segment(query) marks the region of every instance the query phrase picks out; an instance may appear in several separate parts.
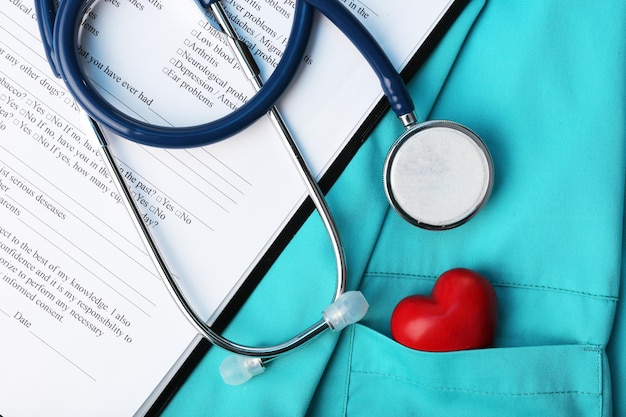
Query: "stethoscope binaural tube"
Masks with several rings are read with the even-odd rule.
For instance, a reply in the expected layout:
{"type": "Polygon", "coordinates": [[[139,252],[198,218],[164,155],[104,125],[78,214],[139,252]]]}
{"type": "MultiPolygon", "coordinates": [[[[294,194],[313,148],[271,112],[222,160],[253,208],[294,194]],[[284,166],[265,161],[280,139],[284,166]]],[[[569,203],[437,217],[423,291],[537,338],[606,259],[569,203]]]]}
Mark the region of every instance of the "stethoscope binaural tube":
{"type": "Polygon", "coordinates": [[[101,155],[104,163],[122,197],[122,201],[131,215],[131,219],[138,232],[159,275],[180,310],[201,335],[213,344],[234,354],[226,359],[220,367],[220,371],[225,382],[231,385],[238,385],[263,371],[266,363],[309,342],[327,329],[338,331],[360,320],[367,312],[369,305],[361,293],[357,291],[345,291],[346,281],[346,266],[343,250],[336,228],[324,199],[318,197],[319,187],[312,197],[323,220],[330,223],[327,227],[337,258],[337,281],[335,295],[332,303],[323,310],[321,319],[297,335],[277,345],[252,347],[239,344],[224,337],[215,331],[201,318],[190,304],[170,271],[148,229],[137,206],[133,201],[130,189],[125,186],[123,177],[108,146],[108,142],[98,123],[88,116],[87,123],[91,125],[95,136],[101,148],[101,155]]]}

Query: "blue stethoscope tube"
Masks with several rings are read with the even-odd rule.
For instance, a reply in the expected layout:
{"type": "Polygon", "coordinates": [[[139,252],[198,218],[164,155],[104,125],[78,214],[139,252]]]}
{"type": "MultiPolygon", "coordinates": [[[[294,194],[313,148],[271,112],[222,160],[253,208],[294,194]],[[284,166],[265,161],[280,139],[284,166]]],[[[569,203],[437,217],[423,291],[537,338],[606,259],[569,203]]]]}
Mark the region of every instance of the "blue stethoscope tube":
{"type": "Polygon", "coordinates": [[[312,14],[310,8],[300,2],[296,7],[293,26],[285,53],[286,59],[281,60],[264,89],[236,111],[214,122],[188,127],[169,127],[155,126],[130,117],[107,102],[91,87],[82,70],[77,52],[77,46],[79,22],[83,15],[86,1],[62,1],[55,13],[54,0],[36,0],[39,5],[37,9],[47,55],[55,73],[61,77],[72,94],[79,104],[89,115],[115,133],[126,138],[142,144],[160,147],[179,148],[202,146],[229,137],[248,126],[267,112],[280,96],[297,70],[300,60],[299,51],[303,51],[308,41],[312,23],[312,14]]]}
{"type": "MultiPolygon", "coordinates": [[[[315,7],[337,26],[352,41],[375,71],[394,112],[400,117],[413,113],[414,106],[403,81],[380,46],[361,23],[337,1],[323,0],[302,0],[296,2],[292,27],[283,57],[260,91],[236,111],[220,119],[204,124],[186,127],[173,127],[155,126],[133,118],[120,111],[105,100],[92,88],[81,68],[80,59],[77,53],[78,29],[87,1],[62,1],[56,9],[55,0],[36,0],[39,24],[48,58],[55,74],[64,80],[68,88],[80,105],[89,115],[115,133],[126,138],[145,145],[170,148],[183,148],[207,145],[231,136],[247,127],[268,112],[288,86],[302,61],[312,27],[313,15],[315,7]]],[[[205,8],[217,0],[196,0],[201,7],[205,8]]]]}

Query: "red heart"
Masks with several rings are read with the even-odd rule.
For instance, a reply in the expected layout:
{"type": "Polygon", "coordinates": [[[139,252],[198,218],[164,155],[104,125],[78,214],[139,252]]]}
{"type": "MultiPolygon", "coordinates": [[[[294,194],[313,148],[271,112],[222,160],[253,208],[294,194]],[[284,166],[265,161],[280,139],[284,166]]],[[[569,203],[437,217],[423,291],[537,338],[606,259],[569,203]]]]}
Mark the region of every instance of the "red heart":
{"type": "Polygon", "coordinates": [[[488,347],[492,345],[497,321],[497,303],[495,291],[489,281],[477,273],[468,269],[457,268],[447,271],[438,278],[430,296],[414,295],[401,300],[394,310],[391,319],[391,332],[394,339],[405,346],[419,350],[435,352],[452,351],[488,347]]]}

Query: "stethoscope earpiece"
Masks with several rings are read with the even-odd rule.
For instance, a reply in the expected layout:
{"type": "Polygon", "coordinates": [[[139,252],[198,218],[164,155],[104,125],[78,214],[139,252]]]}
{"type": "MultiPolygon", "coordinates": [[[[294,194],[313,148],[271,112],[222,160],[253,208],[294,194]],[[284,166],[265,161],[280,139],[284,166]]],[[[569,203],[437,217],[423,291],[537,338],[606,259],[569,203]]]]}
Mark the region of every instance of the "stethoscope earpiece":
{"type": "Polygon", "coordinates": [[[386,159],[384,170],[384,186],[390,204],[399,215],[412,224],[430,230],[447,230],[463,224],[475,215],[484,205],[488,199],[493,185],[493,163],[488,150],[480,138],[468,128],[450,121],[430,121],[410,126],[391,148],[386,159]]]}

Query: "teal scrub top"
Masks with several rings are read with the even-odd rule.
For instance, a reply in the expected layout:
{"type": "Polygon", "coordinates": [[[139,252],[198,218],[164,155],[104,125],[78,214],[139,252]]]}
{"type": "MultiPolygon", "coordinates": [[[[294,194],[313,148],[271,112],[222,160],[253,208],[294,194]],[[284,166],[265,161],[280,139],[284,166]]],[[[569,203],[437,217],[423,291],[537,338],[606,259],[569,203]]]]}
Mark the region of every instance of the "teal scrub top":
{"type": "MultiPolygon", "coordinates": [[[[452,119],[473,128],[492,152],[496,175],[492,197],[482,211],[467,224],[447,232],[434,232],[418,229],[401,220],[387,204],[380,179],[386,152],[403,128],[390,113],[369,137],[327,196],[347,251],[349,289],[362,290],[371,307],[364,320],[338,334],[327,332],[311,344],[269,364],[265,373],[238,387],[224,385],[217,369],[227,353],[215,348],[210,350],[161,415],[168,416],[597,416],[626,415],[626,312],[620,286],[624,272],[624,217],[626,157],[626,3],[622,0],[487,0],[472,0],[409,86],[421,119],[452,119]],[[498,296],[499,318],[494,348],[442,353],[420,352],[403,347],[390,338],[389,319],[399,300],[411,294],[428,294],[440,273],[455,267],[473,268],[492,282],[498,296]]],[[[255,345],[281,342],[316,321],[333,296],[335,273],[330,245],[318,216],[313,213],[225,332],[239,342],[255,345]]]]}

